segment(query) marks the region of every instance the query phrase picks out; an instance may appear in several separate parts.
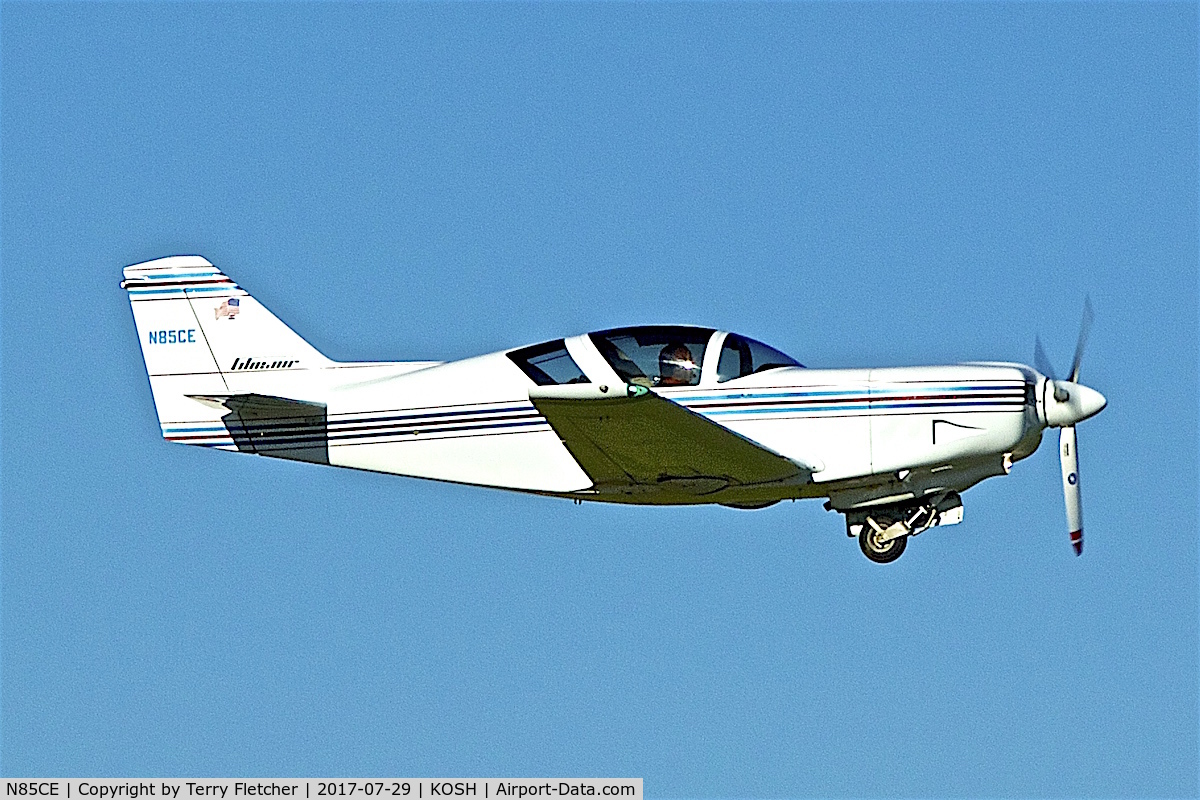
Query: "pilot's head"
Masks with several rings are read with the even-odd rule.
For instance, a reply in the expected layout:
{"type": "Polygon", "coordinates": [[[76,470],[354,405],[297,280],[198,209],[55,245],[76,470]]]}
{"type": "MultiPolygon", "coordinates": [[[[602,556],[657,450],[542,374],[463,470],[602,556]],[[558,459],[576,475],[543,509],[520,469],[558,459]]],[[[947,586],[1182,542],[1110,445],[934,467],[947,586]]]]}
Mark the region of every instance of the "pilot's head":
{"type": "Polygon", "coordinates": [[[660,376],[659,385],[690,385],[698,383],[699,373],[699,366],[693,361],[691,352],[684,344],[667,344],[661,351],[659,356],[660,376]]]}

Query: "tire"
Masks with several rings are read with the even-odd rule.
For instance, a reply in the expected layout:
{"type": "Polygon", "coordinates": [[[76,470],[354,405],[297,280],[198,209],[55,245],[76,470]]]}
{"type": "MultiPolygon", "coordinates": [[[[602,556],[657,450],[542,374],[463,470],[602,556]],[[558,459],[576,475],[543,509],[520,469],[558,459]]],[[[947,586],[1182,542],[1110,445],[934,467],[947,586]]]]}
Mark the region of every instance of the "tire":
{"type": "Polygon", "coordinates": [[[859,535],[860,548],[865,556],[873,562],[882,564],[891,563],[900,557],[906,548],[908,535],[890,541],[882,545],[875,543],[878,535],[869,524],[865,524],[859,535]]]}

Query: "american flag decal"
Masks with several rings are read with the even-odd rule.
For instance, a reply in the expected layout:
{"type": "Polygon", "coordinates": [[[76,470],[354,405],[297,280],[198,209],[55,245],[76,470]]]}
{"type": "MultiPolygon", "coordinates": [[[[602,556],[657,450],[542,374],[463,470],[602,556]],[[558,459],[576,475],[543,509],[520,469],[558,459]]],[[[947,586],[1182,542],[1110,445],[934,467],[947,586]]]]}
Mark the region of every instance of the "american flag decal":
{"type": "Polygon", "coordinates": [[[227,317],[231,319],[237,315],[240,309],[240,298],[228,298],[219,305],[215,310],[215,318],[227,317]]]}

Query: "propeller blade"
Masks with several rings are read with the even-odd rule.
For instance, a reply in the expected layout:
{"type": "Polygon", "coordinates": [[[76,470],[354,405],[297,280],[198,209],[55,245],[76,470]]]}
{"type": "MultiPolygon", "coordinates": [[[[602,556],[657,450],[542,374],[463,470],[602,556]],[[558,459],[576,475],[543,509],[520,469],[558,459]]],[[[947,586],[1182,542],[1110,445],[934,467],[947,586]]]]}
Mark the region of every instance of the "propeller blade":
{"type": "Polygon", "coordinates": [[[1045,351],[1038,335],[1035,339],[1034,364],[1037,370],[1051,380],[1055,380],[1055,372],[1053,367],[1045,352],[1045,351]]]}
{"type": "Polygon", "coordinates": [[[1094,315],[1089,296],[1085,298],[1083,317],[1071,370],[1068,380],[1072,382],[1078,382],[1080,364],[1093,321],[1094,315]]]}
{"type": "Polygon", "coordinates": [[[1083,540],[1081,498],[1075,425],[1060,428],[1060,456],[1067,521],[1071,542],[1077,556],[1082,554],[1083,540]]]}

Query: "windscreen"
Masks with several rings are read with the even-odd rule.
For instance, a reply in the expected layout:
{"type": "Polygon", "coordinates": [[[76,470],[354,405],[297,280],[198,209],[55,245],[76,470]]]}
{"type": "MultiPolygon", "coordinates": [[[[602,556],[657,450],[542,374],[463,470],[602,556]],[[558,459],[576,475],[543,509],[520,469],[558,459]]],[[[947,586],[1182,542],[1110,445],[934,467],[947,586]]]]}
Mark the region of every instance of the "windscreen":
{"type": "Polygon", "coordinates": [[[803,367],[798,361],[776,349],[755,340],[731,333],[726,336],[718,362],[717,381],[721,382],[779,367],[803,367]]]}

